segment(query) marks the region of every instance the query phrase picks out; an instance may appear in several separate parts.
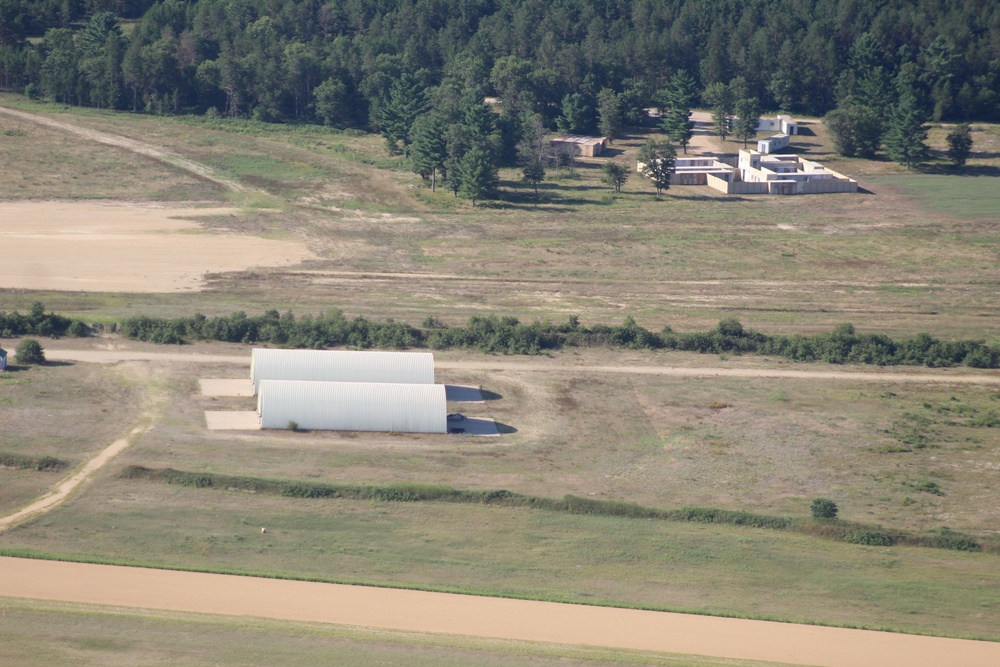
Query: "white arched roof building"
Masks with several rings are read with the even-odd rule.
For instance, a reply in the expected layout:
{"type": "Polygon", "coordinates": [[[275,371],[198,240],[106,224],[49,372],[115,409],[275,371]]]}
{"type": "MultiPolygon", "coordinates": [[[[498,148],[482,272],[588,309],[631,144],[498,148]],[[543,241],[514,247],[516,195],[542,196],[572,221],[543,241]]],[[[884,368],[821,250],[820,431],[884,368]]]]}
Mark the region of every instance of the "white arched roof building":
{"type": "Polygon", "coordinates": [[[286,429],[292,421],[300,428],[314,430],[374,431],[409,433],[447,433],[447,405],[444,385],[274,380],[260,380],[258,395],[258,409],[263,429],[286,429]]]}
{"type": "Polygon", "coordinates": [[[252,350],[251,377],[255,394],[259,392],[261,380],[285,380],[419,384],[434,384],[434,362],[432,353],[376,351],[277,349],[256,348],[252,350]]]}

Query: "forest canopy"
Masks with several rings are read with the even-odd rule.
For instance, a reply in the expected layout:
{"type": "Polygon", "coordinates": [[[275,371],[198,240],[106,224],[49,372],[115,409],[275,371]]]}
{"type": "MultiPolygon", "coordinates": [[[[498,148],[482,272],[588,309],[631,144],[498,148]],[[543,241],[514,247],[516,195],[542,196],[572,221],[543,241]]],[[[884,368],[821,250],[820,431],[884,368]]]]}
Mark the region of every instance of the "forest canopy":
{"type": "Polygon", "coordinates": [[[505,112],[539,114],[553,127],[566,97],[596,110],[602,90],[614,91],[632,108],[656,104],[656,93],[680,70],[693,77],[698,95],[713,84],[745,80],[746,96],[758,99],[764,109],[822,116],[857,94],[898,96],[887,89],[904,84],[930,117],[943,121],[1000,120],[1000,2],[985,0],[412,0],[0,0],[0,88],[62,103],[162,113],[206,113],[279,122],[309,122],[382,131],[393,122],[386,115],[396,83],[405,75],[426,93],[426,104],[450,116],[475,94],[500,97],[505,112]]]}

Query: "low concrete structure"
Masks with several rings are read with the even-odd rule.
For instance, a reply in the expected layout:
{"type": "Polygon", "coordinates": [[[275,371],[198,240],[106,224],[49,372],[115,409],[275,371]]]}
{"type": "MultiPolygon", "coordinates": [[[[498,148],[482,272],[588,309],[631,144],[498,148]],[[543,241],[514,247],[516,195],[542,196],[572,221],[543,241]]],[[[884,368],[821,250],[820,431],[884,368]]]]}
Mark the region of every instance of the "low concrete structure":
{"type": "Polygon", "coordinates": [[[0,348],[0,371],[6,370],[7,365],[7,352],[2,348],[0,348]]]}
{"type": "Polygon", "coordinates": [[[576,135],[564,135],[551,140],[549,143],[552,148],[556,150],[565,150],[571,152],[571,154],[578,155],[585,157],[594,157],[602,155],[607,149],[607,137],[595,137],[576,135]]]}
{"type": "MultiPolygon", "coordinates": [[[[803,194],[857,192],[858,182],[844,175],[833,171],[816,162],[804,159],[796,155],[769,155],[753,150],[740,150],[734,167],[731,158],[707,157],[676,158],[675,166],[676,170],[671,179],[671,185],[706,185],[726,194],[803,194]]],[[[645,165],[639,162],[636,170],[641,173],[645,165]]]]}
{"type": "Polygon", "coordinates": [[[757,141],[757,151],[763,154],[767,154],[787,148],[790,144],[790,138],[788,134],[780,133],[757,141]]]}
{"type": "Polygon", "coordinates": [[[802,194],[848,192],[857,192],[857,181],[837,172],[828,169],[819,163],[801,158],[796,155],[765,155],[757,151],[749,150],[739,150],[738,168],[741,182],[765,185],[768,194],[802,194]]]}
{"type": "MultiPolygon", "coordinates": [[[[736,168],[714,157],[681,157],[675,159],[675,171],[671,178],[671,185],[707,185],[707,179],[709,175],[730,182],[734,180],[736,168]]],[[[643,162],[637,162],[637,172],[642,173],[645,166],[643,162]]]]}
{"type": "Polygon", "coordinates": [[[788,135],[793,135],[797,134],[797,122],[788,115],[778,115],[773,118],[760,118],[757,131],[769,131],[782,133],[788,135]]]}

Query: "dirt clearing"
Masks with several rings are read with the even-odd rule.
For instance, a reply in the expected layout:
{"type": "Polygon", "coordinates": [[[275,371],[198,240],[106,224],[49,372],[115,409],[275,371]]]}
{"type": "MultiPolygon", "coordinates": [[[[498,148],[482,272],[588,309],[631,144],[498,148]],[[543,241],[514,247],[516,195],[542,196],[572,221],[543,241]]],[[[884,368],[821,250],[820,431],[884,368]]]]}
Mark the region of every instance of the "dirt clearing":
{"type": "Polygon", "coordinates": [[[0,595],[121,606],[330,623],[421,632],[634,649],[835,667],[849,667],[877,664],[904,664],[916,667],[961,663],[967,667],[992,666],[1000,663],[1000,644],[984,642],[747,620],[495,598],[198,573],[8,558],[0,558],[0,595]]]}
{"type": "Polygon", "coordinates": [[[245,236],[203,233],[197,222],[177,219],[181,217],[236,214],[236,209],[169,208],[157,206],[83,203],[24,202],[20,203],[0,203],[0,247],[4,248],[5,261],[0,264],[0,288],[116,292],[141,292],[154,293],[196,291],[202,288],[204,274],[211,272],[238,271],[253,267],[282,267],[295,264],[314,256],[302,243],[245,236]]]}

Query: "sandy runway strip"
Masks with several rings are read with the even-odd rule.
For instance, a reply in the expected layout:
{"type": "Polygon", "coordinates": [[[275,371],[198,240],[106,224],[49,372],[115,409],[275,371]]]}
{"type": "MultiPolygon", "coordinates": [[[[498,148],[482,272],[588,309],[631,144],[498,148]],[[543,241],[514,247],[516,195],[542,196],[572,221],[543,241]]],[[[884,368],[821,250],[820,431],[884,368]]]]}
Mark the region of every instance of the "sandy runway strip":
{"type": "MultiPolygon", "coordinates": [[[[836,380],[888,383],[941,383],[991,385],[1000,385],[1000,374],[995,371],[985,371],[975,374],[959,374],[942,370],[932,373],[923,372],[841,371],[777,369],[640,365],[603,365],[552,363],[532,361],[491,360],[485,361],[453,361],[435,360],[435,366],[439,369],[489,371],[537,372],[570,371],[585,374],[626,374],[659,375],[681,377],[725,377],[836,380]]],[[[57,361],[74,361],[94,363],[116,363],[122,361],[154,361],[190,363],[229,363],[249,366],[250,356],[172,352],[158,352],[119,350],[54,349],[46,349],[46,358],[57,361]]]]}
{"type": "Polygon", "coordinates": [[[1000,664],[1000,643],[974,641],[736,619],[366,587],[2,557],[0,561],[0,596],[326,623],[408,631],[643,650],[832,667],[858,667],[876,665],[994,667],[1000,664]]]}

